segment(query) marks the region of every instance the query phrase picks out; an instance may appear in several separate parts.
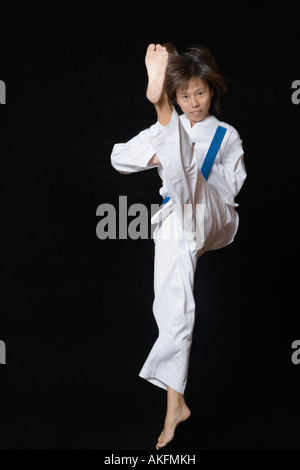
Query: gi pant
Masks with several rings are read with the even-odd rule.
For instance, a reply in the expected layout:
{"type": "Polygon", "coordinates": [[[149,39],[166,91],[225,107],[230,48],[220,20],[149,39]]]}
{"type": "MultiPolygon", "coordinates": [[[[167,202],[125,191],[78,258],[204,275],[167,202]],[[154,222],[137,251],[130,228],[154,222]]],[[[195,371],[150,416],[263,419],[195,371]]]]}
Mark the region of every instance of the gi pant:
{"type": "Polygon", "coordinates": [[[154,233],[155,247],[154,276],[154,297],[153,312],[159,331],[159,335],[139,375],[154,384],[166,389],[168,385],[179,392],[184,393],[187,377],[189,359],[195,315],[195,304],[193,294],[194,275],[197,261],[197,252],[188,250],[185,245],[185,238],[174,210],[156,229],[154,233]],[[178,235],[173,236],[168,239],[168,232],[177,231],[178,235]]]}

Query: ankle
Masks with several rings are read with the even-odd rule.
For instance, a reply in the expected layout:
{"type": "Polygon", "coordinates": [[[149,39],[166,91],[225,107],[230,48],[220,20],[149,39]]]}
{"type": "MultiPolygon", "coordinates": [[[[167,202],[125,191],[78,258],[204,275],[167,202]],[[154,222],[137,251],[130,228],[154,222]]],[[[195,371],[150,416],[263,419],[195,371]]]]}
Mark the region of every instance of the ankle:
{"type": "Polygon", "coordinates": [[[168,99],[163,98],[158,102],[160,103],[155,104],[156,114],[157,112],[157,117],[159,121],[163,126],[167,126],[170,122],[172,118],[173,110],[173,109],[168,99]]]}
{"type": "Polygon", "coordinates": [[[160,112],[161,112],[167,109],[172,109],[172,106],[168,97],[165,91],[163,91],[159,99],[154,105],[157,111],[160,112]]]}
{"type": "Polygon", "coordinates": [[[173,397],[169,399],[167,405],[168,409],[174,410],[178,410],[181,409],[186,406],[185,400],[183,396],[182,395],[178,395],[180,396],[173,397]]]}

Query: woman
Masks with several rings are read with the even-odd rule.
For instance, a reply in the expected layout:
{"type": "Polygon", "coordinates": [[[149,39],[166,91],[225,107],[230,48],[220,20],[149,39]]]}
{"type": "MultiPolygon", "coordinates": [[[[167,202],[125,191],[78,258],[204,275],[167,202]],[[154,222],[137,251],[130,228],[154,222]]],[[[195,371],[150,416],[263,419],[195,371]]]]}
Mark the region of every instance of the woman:
{"type": "Polygon", "coordinates": [[[155,248],[153,312],[159,329],[159,335],[140,373],[141,377],[158,386],[167,390],[167,411],[163,429],[155,448],[160,449],[172,440],[177,425],[187,419],[191,413],[185,402],[184,393],[186,384],[195,313],[195,305],[193,293],[195,271],[198,257],[206,251],[221,248],[232,242],[238,227],[238,216],[234,199],[240,190],[246,177],[243,159],[242,142],[236,130],[231,126],[218,120],[214,115],[219,112],[220,98],[226,88],[213,58],[207,48],[199,46],[190,48],[186,53],[179,54],[170,43],[165,46],[149,44],[145,60],[148,76],[147,98],[154,105],[158,121],[125,144],[115,144],[111,157],[112,165],[121,173],[132,173],[156,167],[162,180],[160,193],[163,198],[163,206],[152,219],[152,223],[157,223],[154,235],[155,248]],[[174,107],[177,103],[183,113],[180,117],[174,107]]]}

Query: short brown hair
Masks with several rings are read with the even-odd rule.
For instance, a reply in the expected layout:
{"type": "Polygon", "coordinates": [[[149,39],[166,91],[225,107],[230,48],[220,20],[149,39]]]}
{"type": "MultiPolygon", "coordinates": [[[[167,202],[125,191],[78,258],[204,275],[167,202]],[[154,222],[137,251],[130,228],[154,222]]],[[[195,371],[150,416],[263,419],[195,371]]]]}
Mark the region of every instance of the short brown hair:
{"type": "Polygon", "coordinates": [[[164,44],[169,52],[169,61],[166,73],[165,87],[168,96],[172,104],[176,104],[176,94],[178,90],[186,87],[192,78],[201,78],[209,87],[213,92],[211,102],[210,113],[219,115],[220,111],[220,102],[222,95],[228,90],[224,78],[219,71],[214,58],[208,48],[205,46],[196,45],[191,47],[184,53],[179,53],[171,43],[164,44]]]}

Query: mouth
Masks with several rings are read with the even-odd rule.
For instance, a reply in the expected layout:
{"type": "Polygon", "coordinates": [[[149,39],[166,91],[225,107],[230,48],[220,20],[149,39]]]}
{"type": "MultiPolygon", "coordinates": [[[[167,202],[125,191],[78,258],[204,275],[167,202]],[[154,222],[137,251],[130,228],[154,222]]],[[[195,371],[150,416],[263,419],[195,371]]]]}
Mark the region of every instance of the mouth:
{"type": "Polygon", "coordinates": [[[197,116],[201,115],[202,111],[198,110],[196,111],[191,112],[191,113],[193,116],[197,116]]]}

